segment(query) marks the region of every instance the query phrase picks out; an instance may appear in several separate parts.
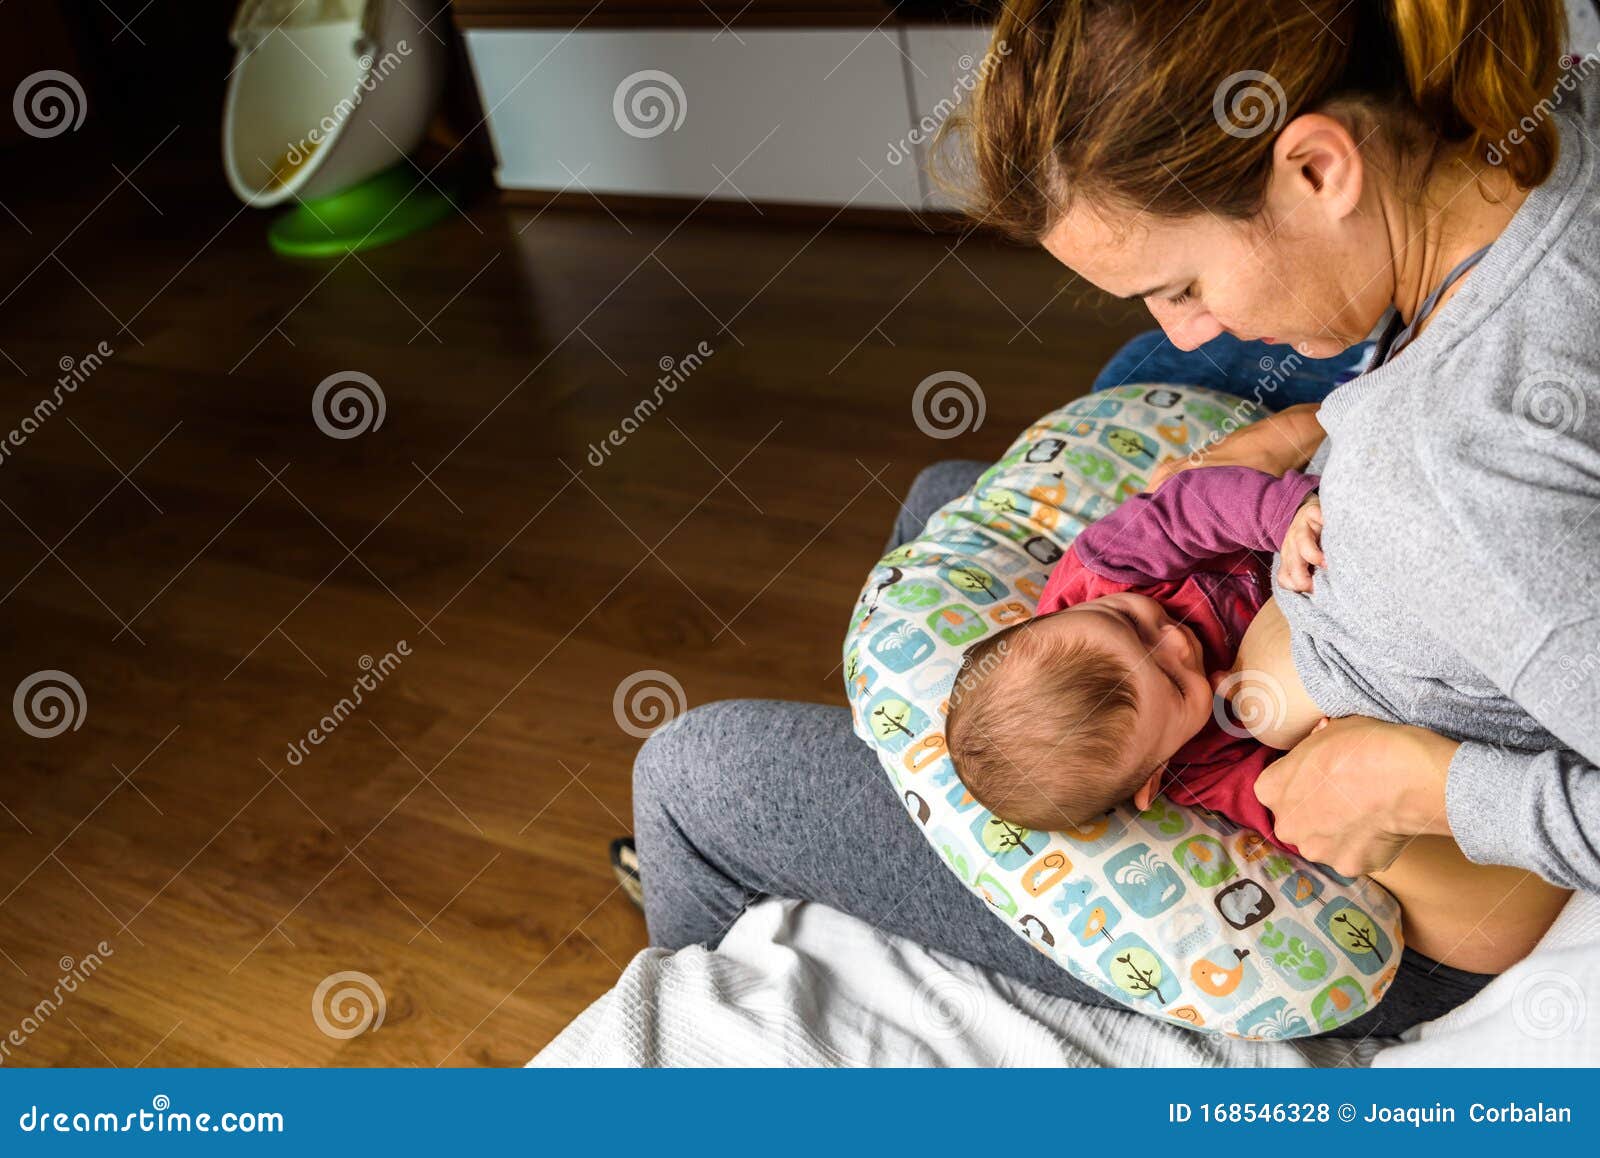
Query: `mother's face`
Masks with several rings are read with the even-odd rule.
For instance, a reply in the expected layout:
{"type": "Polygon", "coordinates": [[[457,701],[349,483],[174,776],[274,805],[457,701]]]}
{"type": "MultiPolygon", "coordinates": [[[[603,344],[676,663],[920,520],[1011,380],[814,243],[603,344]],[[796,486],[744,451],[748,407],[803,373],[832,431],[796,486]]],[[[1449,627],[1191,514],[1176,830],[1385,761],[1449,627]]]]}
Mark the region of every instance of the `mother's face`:
{"type": "Polygon", "coordinates": [[[1254,220],[1227,220],[1203,211],[1178,219],[1098,208],[1081,196],[1042,241],[1055,258],[1104,291],[1118,297],[1143,299],[1174,346],[1190,350],[1222,334],[1291,344],[1305,357],[1329,357],[1365,339],[1394,297],[1394,278],[1382,208],[1372,187],[1364,187],[1361,159],[1347,131],[1324,116],[1307,116],[1290,123],[1279,140],[1263,210],[1254,220]]]}

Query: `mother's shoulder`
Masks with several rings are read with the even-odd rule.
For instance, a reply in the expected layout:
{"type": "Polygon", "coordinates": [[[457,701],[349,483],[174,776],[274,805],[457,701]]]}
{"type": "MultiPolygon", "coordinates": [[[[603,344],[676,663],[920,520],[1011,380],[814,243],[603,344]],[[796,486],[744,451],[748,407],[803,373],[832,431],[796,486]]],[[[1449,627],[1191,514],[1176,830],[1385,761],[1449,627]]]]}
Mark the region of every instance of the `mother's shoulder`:
{"type": "Polygon", "coordinates": [[[1468,341],[1435,367],[1438,378],[1417,396],[1412,429],[1415,450],[1441,477],[1487,471],[1515,476],[1562,474],[1558,464],[1600,477],[1600,333],[1591,321],[1588,328],[1549,324],[1552,312],[1528,311],[1521,326],[1504,329],[1499,341],[1482,345],[1468,341]]]}
{"type": "Polygon", "coordinates": [[[1559,214],[1544,206],[1543,230],[1513,229],[1503,238],[1508,252],[1485,261],[1468,281],[1460,310],[1441,327],[1439,354],[1425,371],[1430,381],[1419,400],[1445,421],[1434,427],[1442,436],[1458,435],[1462,418],[1478,437],[1490,435],[1483,422],[1491,414],[1508,419],[1526,419],[1531,405],[1560,397],[1572,408],[1584,408],[1600,422],[1600,211],[1599,179],[1580,188],[1569,187],[1559,214]]]}
{"type": "Polygon", "coordinates": [[[1458,340],[1458,355],[1476,359],[1491,349],[1497,362],[1507,352],[1532,366],[1560,354],[1559,345],[1581,365],[1600,373],[1600,328],[1594,323],[1600,303],[1600,147],[1596,143],[1600,117],[1600,56],[1592,70],[1583,72],[1577,96],[1552,110],[1561,124],[1561,154],[1555,170],[1544,183],[1532,189],[1468,282],[1464,296],[1474,303],[1457,312],[1463,327],[1458,340]]]}

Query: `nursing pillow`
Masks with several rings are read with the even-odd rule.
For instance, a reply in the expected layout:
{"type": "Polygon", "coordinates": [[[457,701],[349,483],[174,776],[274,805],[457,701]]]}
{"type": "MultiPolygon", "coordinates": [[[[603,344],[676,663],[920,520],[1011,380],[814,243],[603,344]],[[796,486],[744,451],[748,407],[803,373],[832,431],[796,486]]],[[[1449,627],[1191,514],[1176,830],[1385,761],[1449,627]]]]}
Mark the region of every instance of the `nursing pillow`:
{"type": "Polygon", "coordinates": [[[963,650],[975,641],[1031,615],[1049,572],[1079,530],[1143,488],[1159,460],[1183,456],[1262,414],[1250,401],[1192,386],[1126,385],[1069,403],[1029,428],[967,494],[935,512],[921,537],[887,554],[867,579],[844,645],[844,672],[856,733],[875,750],[910,815],[956,875],[1010,928],[1085,983],[1139,1011],[1200,1030],[1251,1039],[1285,1039],[1326,1031],[1358,1017],[1379,1001],[1394,976],[1402,949],[1399,905],[1371,878],[1352,879],[1284,852],[1218,814],[1157,799],[1147,812],[1123,805],[1084,828],[1055,832],[1029,831],[994,816],[968,795],[946,750],[943,723],[963,650]]]}

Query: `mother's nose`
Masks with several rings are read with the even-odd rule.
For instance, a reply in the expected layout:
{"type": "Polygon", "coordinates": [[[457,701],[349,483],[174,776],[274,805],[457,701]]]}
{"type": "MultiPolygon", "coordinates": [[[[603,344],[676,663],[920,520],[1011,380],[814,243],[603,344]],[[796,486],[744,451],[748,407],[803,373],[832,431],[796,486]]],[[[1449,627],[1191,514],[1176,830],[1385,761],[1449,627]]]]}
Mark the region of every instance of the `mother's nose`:
{"type": "Polygon", "coordinates": [[[1149,305],[1152,315],[1171,343],[1179,350],[1192,351],[1224,333],[1224,327],[1203,307],[1176,307],[1149,305]]]}

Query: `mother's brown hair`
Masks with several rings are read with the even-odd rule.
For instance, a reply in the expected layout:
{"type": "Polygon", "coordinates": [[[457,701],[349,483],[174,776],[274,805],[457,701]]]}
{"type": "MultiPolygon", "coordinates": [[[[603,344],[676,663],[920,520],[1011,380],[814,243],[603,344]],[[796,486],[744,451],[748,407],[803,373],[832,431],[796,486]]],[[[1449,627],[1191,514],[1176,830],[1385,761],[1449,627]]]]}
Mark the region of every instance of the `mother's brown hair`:
{"type": "Polygon", "coordinates": [[[1163,216],[1184,216],[1205,210],[1230,218],[1252,217],[1263,205],[1277,128],[1298,115],[1318,111],[1339,117],[1407,180],[1420,184],[1441,157],[1458,157],[1477,167],[1502,167],[1522,189],[1548,178],[1556,162],[1559,135],[1548,115],[1527,129],[1555,87],[1566,20],[1560,0],[1005,0],[972,104],[942,126],[937,147],[964,138],[966,179],[959,184],[973,216],[1023,241],[1039,241],[1080,191],[1098,206],[1122,206],[1163,216]]]}

